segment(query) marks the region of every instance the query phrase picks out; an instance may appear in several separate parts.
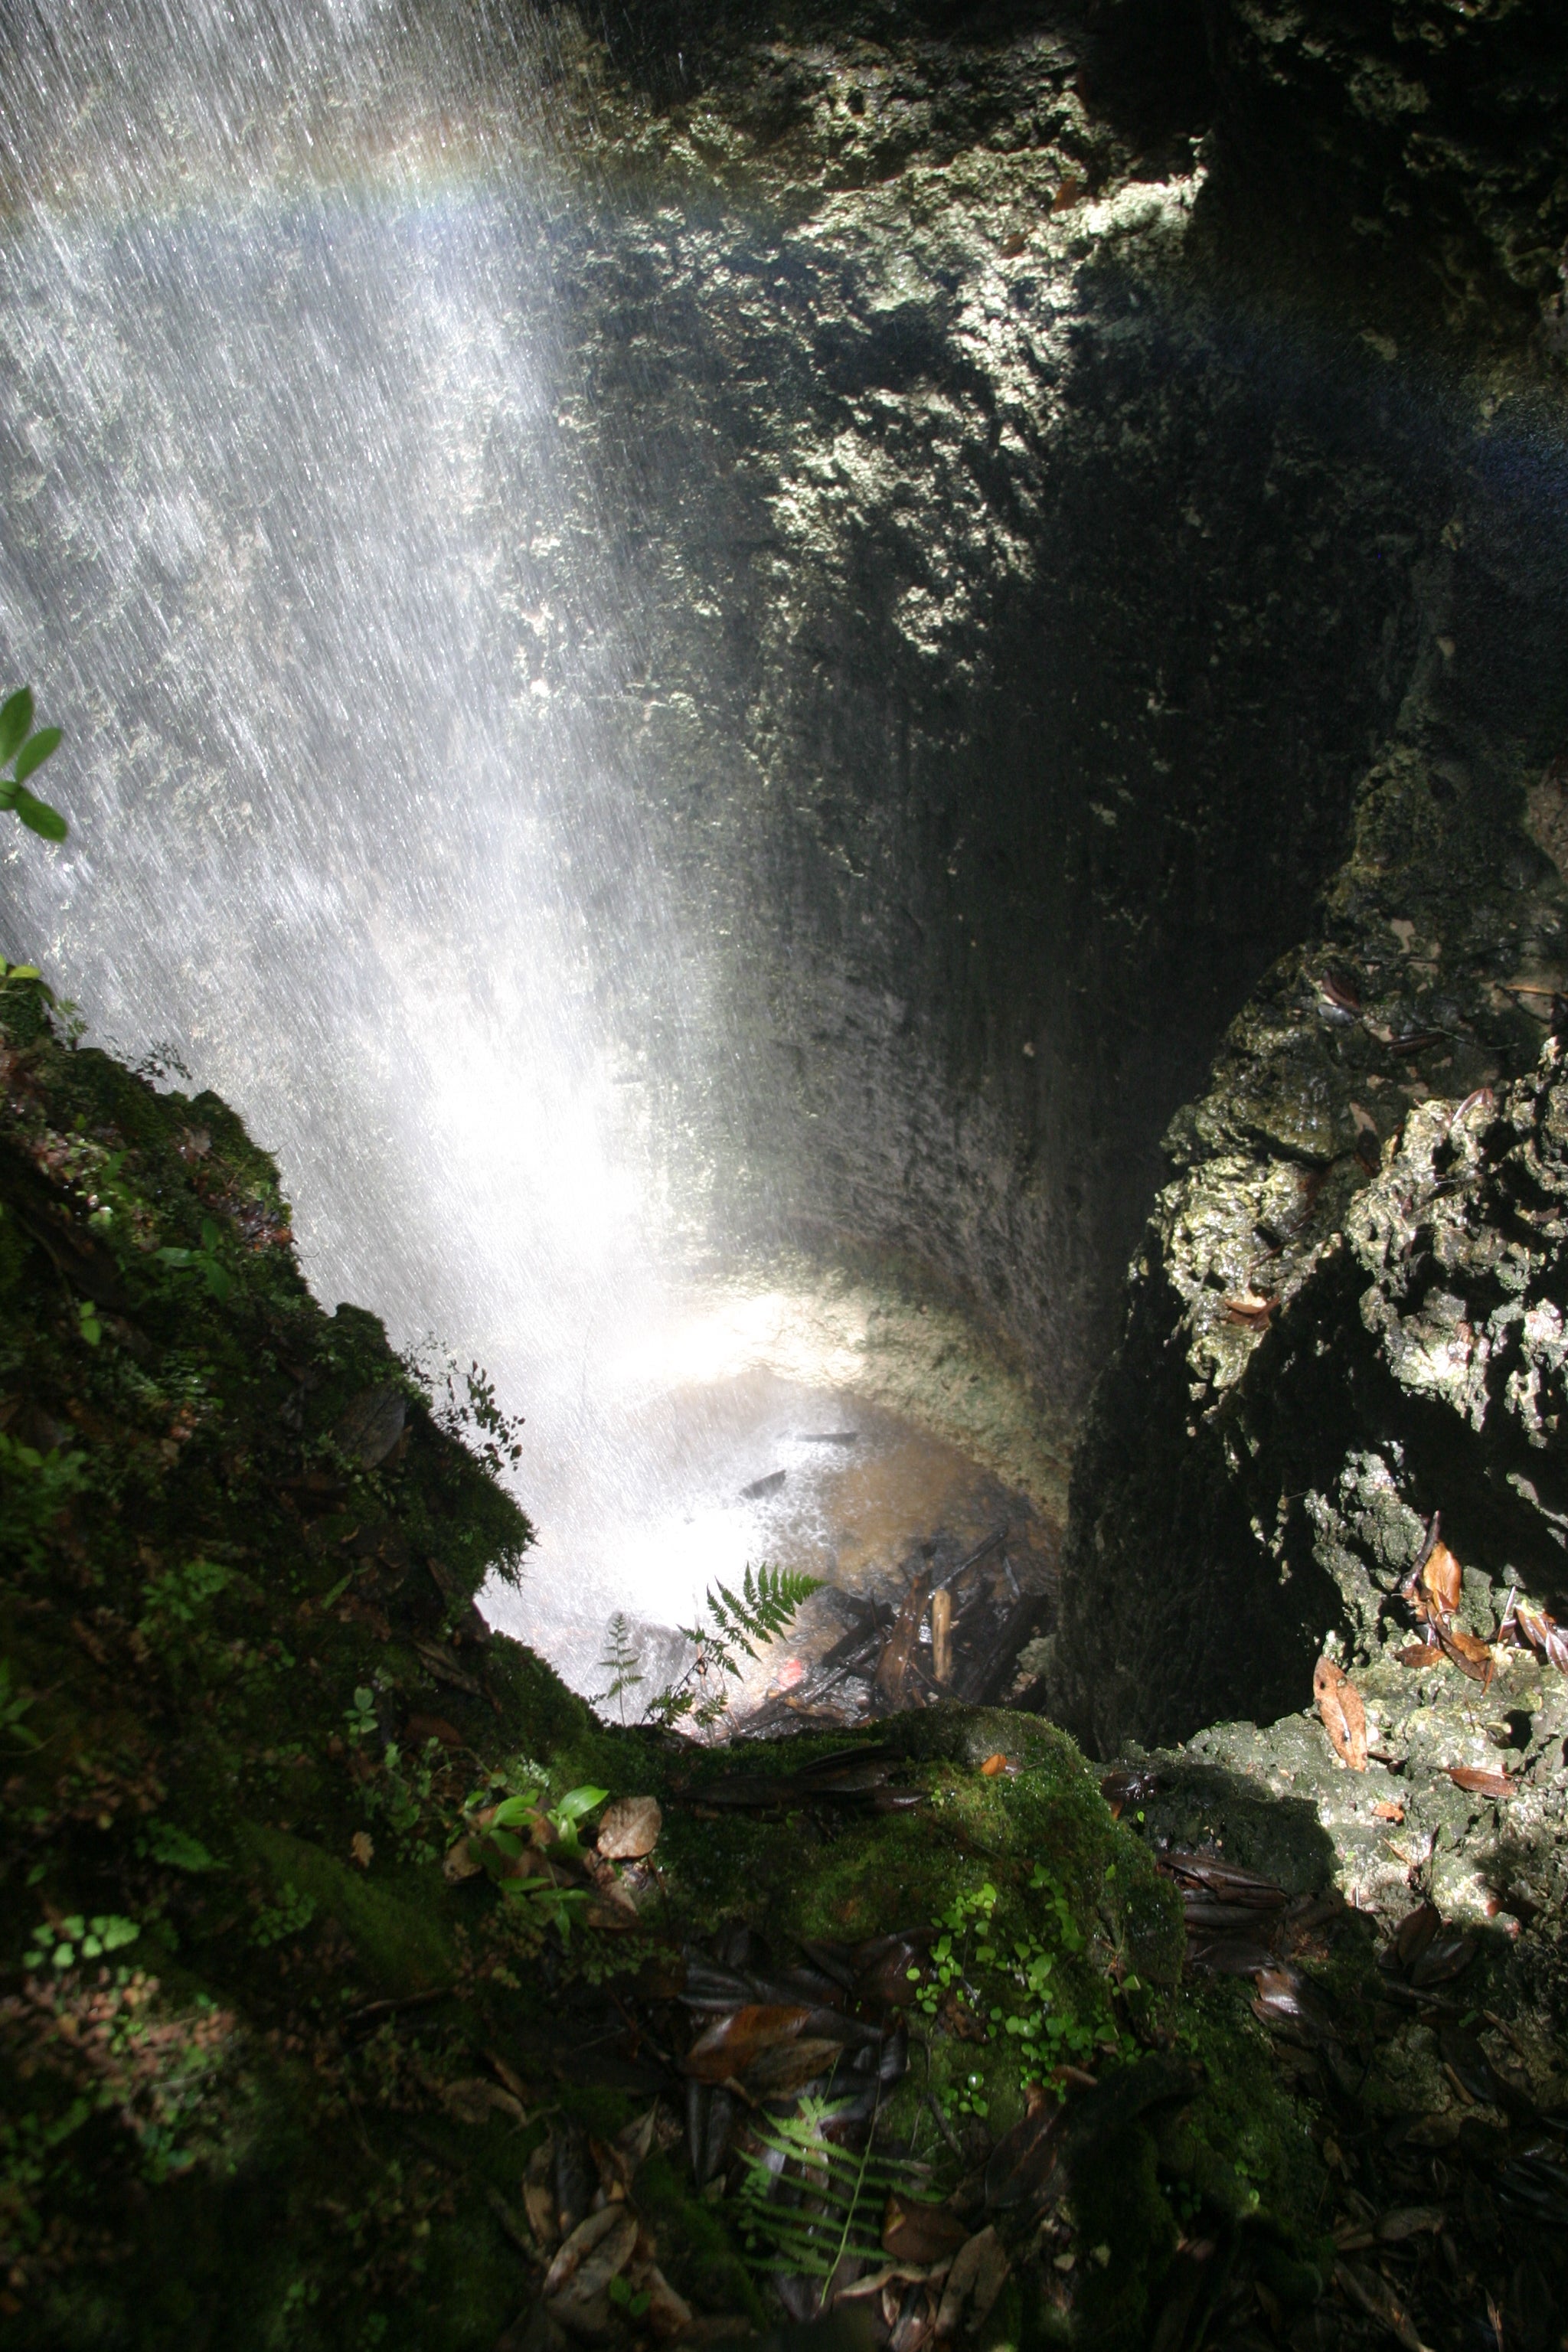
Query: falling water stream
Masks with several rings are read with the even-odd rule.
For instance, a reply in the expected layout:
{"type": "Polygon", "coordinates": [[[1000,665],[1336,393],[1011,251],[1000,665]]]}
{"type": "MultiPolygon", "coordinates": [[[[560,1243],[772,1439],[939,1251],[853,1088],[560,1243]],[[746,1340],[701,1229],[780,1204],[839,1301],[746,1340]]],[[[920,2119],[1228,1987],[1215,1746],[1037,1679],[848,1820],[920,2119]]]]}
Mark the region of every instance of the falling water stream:
{"type": "Polygon", "coordinates": [[[970,1463],[854,1397],[855,1315],[814,1323],[775,1278],[713,1279],[710,1244],[674,1205],[658,1082],[702,1061],[713,983],[700,939],[681,935],[638,814],[647,780],[626,771],[599,719],[636,669],[638,618],[572,415],[572,356],[552,256],[573,233],[573,185],[539,99],[541,55],[518,12],[385,0],[36,1],[0,30],[0,646],[68,740],[47,781],[73,825],[62,850],[8,845],[0,946],[45,961],[101,1041],[225,1096],[279,1159],[317,1292],[373,1306],[401,1346],[437,1337],[527,1417],[519,1489],[541,1532],[525,1590],[494,1609],[588,1688],[611,1608],[654,1630],[682,1617],[704,1582],[766,1552],[848,1579],[888,1575],[922,1525],[980,1532],[1009,1498],[970,1463]]]}

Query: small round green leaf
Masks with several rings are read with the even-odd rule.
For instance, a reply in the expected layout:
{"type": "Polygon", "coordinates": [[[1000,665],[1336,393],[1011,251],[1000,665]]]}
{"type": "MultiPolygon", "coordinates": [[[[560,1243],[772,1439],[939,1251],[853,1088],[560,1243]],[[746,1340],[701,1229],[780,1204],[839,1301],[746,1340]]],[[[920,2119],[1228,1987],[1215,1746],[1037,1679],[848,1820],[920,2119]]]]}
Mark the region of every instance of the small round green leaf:
{"type": "Polygon", "coordinates": [[[37,798],[24,787],[17,786],[12,803],[22,823],[42,837],[56,842],[63,841],[68,835],[68,826],[63,815],[50,805],[37,798]]]}
{"type": "Polygon", "coordinates": [[[62,739],[62,730],[56,726],[39,730],[26,741],[16,763],[15,777],[18,783],[24,782],[52,755],[62,739]]]}
{"type": "Polygon", "coordinates": [[[8,761],[25,740],[32,724],[34,703],[30,689],[23,688],[11,694],[0,707],[0,762],[8,761]]]}

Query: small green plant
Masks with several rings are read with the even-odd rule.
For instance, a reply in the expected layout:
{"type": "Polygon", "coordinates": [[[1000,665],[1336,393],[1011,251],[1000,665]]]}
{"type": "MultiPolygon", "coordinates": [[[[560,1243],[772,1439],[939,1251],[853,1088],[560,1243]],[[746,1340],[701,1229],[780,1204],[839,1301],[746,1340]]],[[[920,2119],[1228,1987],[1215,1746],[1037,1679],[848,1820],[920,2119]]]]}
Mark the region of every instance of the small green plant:
{"type": "Polygon", "coordinates": [[[36,1696],[13,1690],[11,1664],[8,1660],[0,1660],[0,1736],[26,1749],[37,1749],[42,1744],[38,1738],[21,1719],[36,1704],[36,1696]]]}
{"type": "Polygon", "coordinates": [[[637,1654],[632,1643],[628,1618],[623,1612],[614,1612],[606,1627],[605,1652],[595,1670],[611,1677],[605,1688],[593,1695],[588,1703],[598,1707],[613,1701],[618,1702],[621,1725],[626,1724],[626,1694],[642,1685],[644,1678],[637,1662],[637,1654]]]}
{"type": "MultiPolygon", "coordinates": [[[[588,1905],[588,1893],[581,1887],[561,1885],[544,1871],[515,1876],[515,1868],[531,1844],[560,1861],[573,1862],[583,1853],[579,1824],[606,1799],[607,1790],[585,1784],[566,1791],[552,1807],[542,1807],[542,1792],[536,1787],[508,1797],[493,1807],[483,1827],[471,1832],[472,1850],[509,1898],[521,1905],[542,1927],[555,1926],[563,1942],[569,1942],[573,1919],[588,1905]]],[[[484,1809],[485,1791],[468,1805],[470,1816],[484,1809]]]]}
{"type": "Polygon", "coordinates": [[[493,1381],[476,1360],[464,1370],[442,1340],[431,1336],[405,1352],[401,1361],[426,1395],[437,1426],[468,1448],[493,1479],[500,1480],[522,1459],[522,1416],[509,1414],[497,1400],[493,1381]]]}
{"type": "Polygon", "coordinates": [[[647,2290],[635,2290],[623,2274],[617,2274],[609,2283],[608,2294],[611,2304],[625,2313],[627,2318],[635,2321],[642,2318],[649,2308],[651,2298],[647,2290]]]}
{"type": "Polygon", "coordinates": [[[590,1897],[582,1887],[563,1886],[542,1875],[508,1882],[505,1891],[509,1899],[521,1906],[531,1919],[542,1928],[554,1926],[563,1944],[570,1944],[573,1920],[586,1909],[590,1897]]]}
{"type": "Polygon", "coordinates": [[[606,1789],[583,1784],[566,1792],[554,1806],[547,1810],[545,1817],[556,1832],[556,1850],[566,1858],[575,1859],[582,1852],[578,1825],[593,1811],[605,1802],[609,1793],[606,1789]]]}
{"type": "Polygon", "coordinates": [[[272,1906],[263,1905],[258,1910],[251,1927],[251,1941],[258,1948],[266,1949],[302,1934],[314,1917],[317,1906],[314,1897],[287,1884],[281,1887],[278,1903],[272,1906]]]}
{"type": "MultiPolygon", "coordinates": [[[[439,1741],[432,1738],[426,1741],[423,1753],[405,1758],[397,1744],[389,1742],[384,1748],[381,1774],[363,1782],[362,1795],[368,1815],[385,1823],[404,1861],[419,1866],[437,1860],[439,1850],[428,1832],[439,1809],[434,1798],[436,1776],[444,1757],[439,1741]]],[[[358,1703],[371,1698],[371,1693],[355,1691],[355,1706],[347,1712],[352,1736],[357,1739],[369,1738],[375,1730],[375,1717],[358,1703]]]]}
{"type": "MultiPolygon", "coordinates": [[[[538,1823],[547,1822],[553,1833],[552,1847],[564,1859],[576,1859],[582,1851],[578,1824],[606,1800],[608,1790],[585,1784],[566,1791],[553,1807],[542,1807],[542,1791],[536,1787],[505,1798],[493,1808],[481,1835],[503,1864],[515,1861],[522,1853],[526,1839],[521,1832],[531,1832],[532,1842],[539,1844],[538,1823]]],[[[470,1812],[485,1802],[483,1796],[469,1802],[470,1812]]]]}
{"type": "Polygon", "coordinates": [[[23,824],[45,839],[57,842],[66,839],[69,827],[61,813],[32,793],[27,781],[55,751],[61,740],[61,731],[57,726],[33,731],[34,700],[30,688],[21,688],[0,703],[0,809],[10,808],[23,824]]]}
{"type": "Polygon", "coordinates": [[[692,1660],[680,1678],[657,1695],[648,1710],[648,1719],[667,1728],[687,1717],[704,1729],[718,1720],[728,1702],[723,1682],[742,1674],[741,1656],[757,1657],[756,1643],[770,1641],[786,1630],[806,1600],[820,1588],[821,1579],[764,1566],[754,1571],[748,1564],[739,1594],[721,1583],[709,1588],[698,1624],[679,1629],[694,1651],[692,1660]]]}
{"type": "Polygon", "coordinates": [[[157,1254],[159,1261],[176,1272],[192,1274],[205,1281],[210,1295],[220,1303],[228,1297],[234,1287],[234,1276],[223,1264],[218,1254],[220,1237],[218,1226],[211,1218],[203,1219],[201,1247],[196,1250],[171,1245],[160,1248],[157,1254]]]}
{"type": "Polygon", "coordinates": [[[353,1702],[345,1712],[344,1718],[351,1742],[357,1745],[375,1737],[379,1728],[374,1691],[369,1686],[357,1686],[353,1692],[353,1702]]]}
{"type": "Polygon", "coordinates": [[[218,1563],[199,1558],[151,1576],[144,1590],[142,1612],[138,1630],[155,1646],[165,1645],[174,1637],[194,1632],[214,1601],[232,1581],[232,1570],[218,1563]]]}
{"type": "Polygon", "coordinates": [[[53,992],[43,981],[39,968],[32,963],[11,963],[0,955],[0,990],[14,988],[19,990],[32,989],[47,1003],[53,1006],[57,1001],[53,992]]]}
{"type": "MultiPolygon", "coordinates": [[[[957,1895],[937,1923],[941,1930],[925,1968],[910,1967],[908,1977],[920,1987],[916,1996],[917,2004],[929,2019],[935,2017],[944,1999],[964,1989],[965,1965],[972,1931],[977,1927],[986,1932],[997,1900],[997,1890],[988,1880],[972,1893],[957,1895]]],[[[995,1959],[994,1948],[983,1939],[973,1955],[977,1962],[988,1963],[995,1959]]]]}
{"type": "Polygon", "coordinates": [[[100,1345],[102,1336],[102,1327],[93,1302],[84,1299],[77,1302],[79,1335],[88,1346],[95,1348],[100,1345]]]}
{"type": "Polygon", "coordinates": [[[0,1557],[35,1570],[43,1570],[47,1559],[47,1544],[69,1499],[86,1486],[86,1454],[79,1450],[41,1452],[0,1431],[0,1557]]]}
{"type": "MultiPolygon", "coordinates": [[[[1063,2059],[1082,2060],[1100,2042],[1116,2036],[1103,1986],[1087,2015],[1057,1977],[1058,1960],[1084,1953],[1086,1940],[1063,1885],[1043,1863],[1035,1864],[1028,1885],[1030,1894],[1045,1896],[1053,1931],[1049,1942],[1031,1927],[1004,1941],[993,1930],[998,1891],[989,1881],[955,1897],[938,1921],[940,1932],[925,1966],[910,1968],[917,2008],[934,2020],[945,1999],[964,1997],[991,2040],[1000,2036],[1016,2046],[1023,2084],[1043,2081],[1063,2059]]],[[[976,2074],[962,2087],[951,2087],[942,2095],[945,2110],[985,2116],[982,2077],[976,2074]]]]}
{"type": "Polygon", "coordinates": [[[195,1874],[216,1871],[222,1868],[201,1842],[171,1823],[154,1818],[148,1821],[137,1843],[137,1853],[163,1866],[195,1874]]]}
{"type": "Polygon", "coordinates": [[[47,1966],[58,1972],[69,1969],[79,1959],[94,1960],[137,1939],[142,1930],[136,1922],[119,1915],[71,1916],[55,1924],[44,1919],[33,1928],[30,1947],[22,1962],[27,1969],[39,1969],[47,1966]]]}

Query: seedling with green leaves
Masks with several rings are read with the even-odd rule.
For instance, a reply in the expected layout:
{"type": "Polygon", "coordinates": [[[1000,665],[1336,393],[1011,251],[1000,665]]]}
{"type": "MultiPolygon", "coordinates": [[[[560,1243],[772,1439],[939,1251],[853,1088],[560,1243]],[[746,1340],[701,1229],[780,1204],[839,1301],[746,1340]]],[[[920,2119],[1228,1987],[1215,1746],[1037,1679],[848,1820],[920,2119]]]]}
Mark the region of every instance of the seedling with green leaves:
{"type": "Polygon", "coordinates": [[[553,1806],[546,1808],[537,1786],[505,1798],[490,1811],[483,1827],[472,1832],[472,1852],[509,1896],[523,1904],[545,1925],[555,1925],[563,1942],[569,1941],[573,1915],[584,1909],[589,1898],[584,1888],[560,1885],[547,1869],[519,1876],[515,1870],[530,1845],[556,1862],[574,1863],[583,1855],[580,1824],[607,1799],[608,1790],[584,1783],[565,1792],[553,1806]]]}
{"type": "Polygon", "coordinates": [[[10,694],[0,707],[0,809],[10,808],[23,824],[45,839],[57,842],[66,839],[69,828],[64,816],[51,805],[37,797],[28,787],[29,780],[53,753],[61,740],[61,730],[55,726],[33,731],[34,700],[30,688],[23,688],[10,694]]]}
{"type": "Polygon", "coordinates": [[[36,1750],[43,1744],[38,1738],[21,1719],[36,1704],[35,1695],[13,1690],[11,1664],[8,1660],[0,1660],[0,1738],[25,1748],[36,1750]]]}
{"type": "Polygon", "coordinates": [[[22,1962],[27,1969],[39,1969],[47,1966],[59,1972],[75,1966],[79,1959],[93,1960],[135,1941],[142,1933],[137,1922],[119,1915],[72,1915],[54,1923],[44,1919],[33,1928],[31,1945],[22,1962]]]}
{"type": "Polygon", "coordinates": [[[613,1613],[606,1630],[605,1654],[598,1663],[597,1671],[611,1677],[605,1688],[593,1695],[589,1703],[598,1708],[612,1701],[618,1701],[620,1720],[624,1727],[626,1721],[626,1693],[640,1685],[644,1680],[631,1636],[629,1621],[623,1611],[613,1613]]]}
{"type": "Polygon", "coordinates": [[[351,1742],[356,1745],[376,1736],[379,1727],[374,1690],[368,1686],[359,1686],[354,1689],[352,1706],[345,1710],[344,1718],[351,1742]]]}
{"type": "Polygon", "coordinates": [[[211,1296],[220,1302],[226,1300],[234,1286],[234,1276],[223,1264],[218,1254],[220,1238],[218,1226],[211,1218],[202,1221],[202,1244],[197,1250],[178,1246],[163,1246],[157,1253],[160,1262],[179,1272],[193,1273],[205,1281],[211,1296]]]}

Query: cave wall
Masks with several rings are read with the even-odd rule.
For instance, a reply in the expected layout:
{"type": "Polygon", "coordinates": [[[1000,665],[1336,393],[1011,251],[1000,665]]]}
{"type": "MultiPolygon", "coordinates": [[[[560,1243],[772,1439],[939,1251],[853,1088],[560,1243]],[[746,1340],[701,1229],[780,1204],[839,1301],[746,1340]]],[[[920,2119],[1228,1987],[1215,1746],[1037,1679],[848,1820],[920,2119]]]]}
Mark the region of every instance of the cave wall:
{"type": "Polygon", "coordinates": [[[615,757],[658,824],[684,922],[713,958],[717,1051],[681,1043],[679,1008],[648,1009],[679,1075],[660,1107],[668,1132],[701,1144],[704,1195],[730,1232],[900,1247],[987,1310],[1058,1398],[1076,1405],[1110,1334],[1115,1285],[1160,1172],[1158,1138],[1260,971],[1302,930],[1321,880],[1342,854],[1353,785],[1394,721],[1418,646],[1417,577],[1451,509],[1452,434],[1439,413],[1357,331],[1284,321],[1213,269],[1191,143],[1203,79],[1153,127],[1117,60],[1140,54],[1128,29],[1037,9],[915,16],[802,12],[689,42],[687,85],[605,65],[592,128],[605,180],[596,219],[558,265],[581,332],[579,398],[632,607],[647,614],[615,757]]]}
{"type": "Polygon", "coordinates": [[[1266,1723],[1304,1704],[1325,1637],[1373,1663],[1410,1639],[1392,1593],[1434,1511],[1483,1589],[1513,1581],[1560,1608],[1564,1590],[1554,1463],[1563,1439],[1550,1372],[1530,1356],[1563,1308],[1548,1210],[1558,1077],[1534,1075],[1542,1045],[1562,1025],[1564,966],[1562,792],[1568,602],[1560,320],[1563,119],[1500,155],[1484,125],[1531,110],[1563,59],[1539,11],[1481,10],[1466,34],[1431,11],[1365,12],[1357,33],[1331,7],[1284,19],[1238,7],[1224,17],[1211,251],[1251,270],[1277,219],[1271,284],[1299,261],[1310,305],[1362,291],[1376,340],[1448,387],[1451,512],[1412,572],[1418,650],[1390,739],[1357,789],[1349,856],[1329,882],[1302,940],[1263,978],[1164,1143],[1172,1169],[1131,1270],[1121,1346],[1098,1387],[1077,1459],[1052,1704],[1101,1753],[1231,1717],[1266,1723]],[[1437,67],[1395,121],[1375,95],[1419,42],[1437,67]],[[1236,233],[1237,194],[1277,170],[1281,201],[1236,233]],[[1299,205],[1314,173],[1340,183],[1307,239],[1299,205]],[[1372,205],[1378,235],[1357,233],[1342,205],[1372,205]]]}

